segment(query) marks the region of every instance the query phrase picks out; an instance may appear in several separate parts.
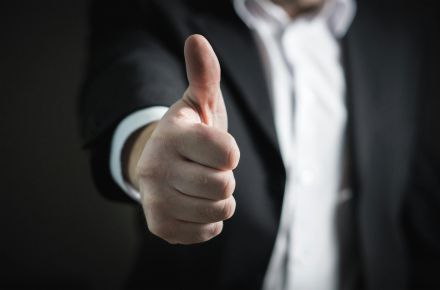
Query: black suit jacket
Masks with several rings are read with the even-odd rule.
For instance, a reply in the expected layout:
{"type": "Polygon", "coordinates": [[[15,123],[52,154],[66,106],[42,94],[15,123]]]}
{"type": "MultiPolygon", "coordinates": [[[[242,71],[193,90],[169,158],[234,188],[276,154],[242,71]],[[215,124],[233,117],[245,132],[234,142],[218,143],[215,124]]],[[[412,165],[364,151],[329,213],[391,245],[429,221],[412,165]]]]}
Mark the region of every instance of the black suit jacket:
{"type": "MultiPolygon", "coordinates": [[[[183,57],[183,44],[186,37],[196,32],[205,35],[218,55],[222,69],[222,90],[228,112],[230,132],[236,139],[241,151],[241,161],[235,172],[237,209],[234,217],[225,223],[224,230],[220,236],[207,243],[190,246],[172,246],[148,233],[144,224],[144,244],[138,265],[129,283],[153,289],[260,289],[277,233],[286,176],[277,142],[268,89],[254,40],[251,33],[235,14],[230,1],[209,1],[185,0],[177,1],[134,1],[95,1],[93,9],[90,66],[80,103],[80,116],[84,143],[90,150],[91,162],[96,183],[102,193],[112,199],[129,201],[126,195],[118,189],[109,174],[109,146],[113,130],[120,120],[135,110],[156,105],[170,106],[180,97],[187,85],[183,57]]],[[[351,288],[382,289],[440,289],[440,187],[439,88],[438,23],[434,16],[434,2],[424,1],[391,1],[359,0],[356,18],[342,44],[348,88],[347,103],[349,114],[348,132],[350,181],[354,196],[344,213],[340,212],[340,218],[349,230],[341,233],[341,246],[345,255],[341,259],[341,271],[354,279],[351,288]]],[[[348,288],[350,278],[341,281],[341,288],[348,288]]]]}

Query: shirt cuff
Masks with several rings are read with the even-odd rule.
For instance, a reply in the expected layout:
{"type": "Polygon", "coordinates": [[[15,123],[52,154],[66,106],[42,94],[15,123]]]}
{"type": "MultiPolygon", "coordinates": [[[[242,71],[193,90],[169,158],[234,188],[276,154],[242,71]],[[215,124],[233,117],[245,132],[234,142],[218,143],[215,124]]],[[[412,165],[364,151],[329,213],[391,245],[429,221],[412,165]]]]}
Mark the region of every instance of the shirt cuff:
{"type": "Polygon", "coordinates": [[[136,201],[140,202],[140,193],[128,182],[123,178],[122,163],[122,151],[125,144],[129,137],[137,130],[155,121],[159,121],[167,111],[169,107],[158,106],[154,106],[134,112],[123,119],[117,127],[113,135],[111,143],[110,156],[110,171],[113,179],[126,194],[136,201]]]}

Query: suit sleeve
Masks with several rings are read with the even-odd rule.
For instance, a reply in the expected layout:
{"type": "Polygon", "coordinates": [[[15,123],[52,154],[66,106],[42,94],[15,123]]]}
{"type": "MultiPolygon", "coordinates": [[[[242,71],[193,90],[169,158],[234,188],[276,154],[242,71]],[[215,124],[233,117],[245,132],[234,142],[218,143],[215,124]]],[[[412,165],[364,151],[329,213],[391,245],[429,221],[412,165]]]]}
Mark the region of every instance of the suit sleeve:
{"type": "Polygon", "coordinates": [[[163,28],[167,24],[162,24],[157,16],[153,5],[143,5],[141,10],[136,1],[96,1],[92,3],[91,20],[91,33],[87,75],[79,101],[79,117],[82,141],[85,148],[89,151],[93,177],[98,190],[105,196],[111,199],[125,201],[130,201],[126,194],[116,184],[110,174],[109,164],[111,140],[116,127],[123,118],[140,109],[156,106],[170,106],[181,96],[186,86],[186,82],[183,59],[172,40],[166,38],[167,33],[163,28]]]}

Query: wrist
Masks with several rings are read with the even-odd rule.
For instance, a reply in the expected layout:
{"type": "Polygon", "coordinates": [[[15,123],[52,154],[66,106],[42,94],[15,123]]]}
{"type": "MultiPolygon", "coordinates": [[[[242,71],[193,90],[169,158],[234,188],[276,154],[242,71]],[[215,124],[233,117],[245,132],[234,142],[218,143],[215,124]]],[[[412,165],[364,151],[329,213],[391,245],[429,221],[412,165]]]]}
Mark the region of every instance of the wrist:
{"type": "Polygon", "coordinates": [[[123,175],[124,179],[130,183],[136,190],[139,190],[139,181],[136,168],[144,148],[149,139],[157,126],[157,122],[153,122],[148,125],[141,128],[132,134],[127,140],[124,146],[122,153],[123,171],[123,175]]]}

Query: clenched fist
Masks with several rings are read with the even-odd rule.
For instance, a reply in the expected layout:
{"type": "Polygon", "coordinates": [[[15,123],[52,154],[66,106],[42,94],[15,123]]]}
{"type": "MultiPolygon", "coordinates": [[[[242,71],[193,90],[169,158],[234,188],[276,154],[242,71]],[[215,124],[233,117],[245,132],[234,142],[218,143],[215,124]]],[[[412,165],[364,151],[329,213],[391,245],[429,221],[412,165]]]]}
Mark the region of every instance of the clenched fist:
{"type": "Polygon", "coordinates": [[[203,242],[215,237],[222,231],[223,221],[231,217],[235,210],[236,204],[233,196],[235,181],[232,170],[238,165],[240,152],[234,139],[227,131],[227,115],[220,87],[220,65],[212,48],[206,39],[199,35],[192,35],[185,42],[185,59],[189,86],[180,100],[175,103],[158,123],[150,126],[144,135],[148,136],[142,144],[130,179],[140,190],[144,211],[149,229],[152,233],[173,244],[189,244],[203,242]]]}

